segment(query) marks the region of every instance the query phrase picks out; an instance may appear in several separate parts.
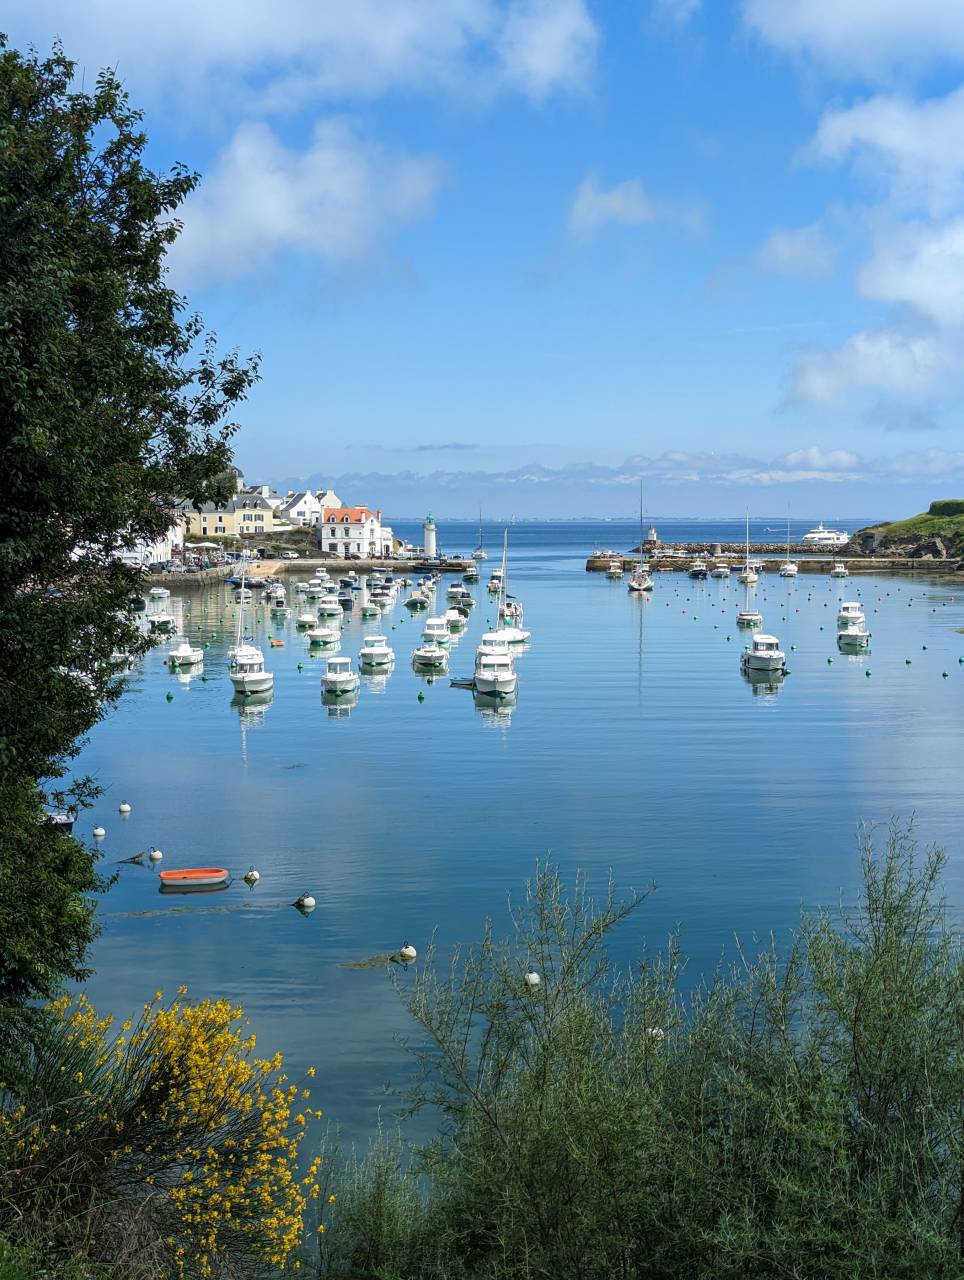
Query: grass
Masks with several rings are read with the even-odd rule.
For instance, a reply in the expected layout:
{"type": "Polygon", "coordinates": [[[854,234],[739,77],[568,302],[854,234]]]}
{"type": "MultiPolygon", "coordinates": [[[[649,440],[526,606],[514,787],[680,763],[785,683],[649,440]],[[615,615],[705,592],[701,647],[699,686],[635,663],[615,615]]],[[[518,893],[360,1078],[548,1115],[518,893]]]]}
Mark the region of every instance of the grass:
{"type": "Polygon", "coordinates": [[[89,1264],[59,1263],[51,1260],[44,1250],[15,1244],[0,1236],[0,1280],[99,1280],[107,1274],[99,1270],[93,1270],[89,1264]]]}
{"type": "Polygon", "coordinates": [[[953,513],[959,504],[954,500],[933,502],[930,510],[901,521],[882,522],[869,528],[881,535],[877,545],[879,550],[911,540],[921,540],[939,538],[944,542],[950,554],[964,554],[964,502],[960,514],[953,513]]]}

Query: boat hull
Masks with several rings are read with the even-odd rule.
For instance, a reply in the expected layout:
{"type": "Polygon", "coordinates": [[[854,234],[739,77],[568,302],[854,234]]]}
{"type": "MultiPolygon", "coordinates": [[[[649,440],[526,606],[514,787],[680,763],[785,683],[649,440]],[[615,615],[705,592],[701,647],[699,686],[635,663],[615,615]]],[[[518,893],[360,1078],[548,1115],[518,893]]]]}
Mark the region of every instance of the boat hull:
{"type": "Polygon", "coordinates": [[[162,887],[168,889],[204,889],[226,885],[230,878],[229,870],[223,868],[209,867],[207,868],[189,868],[178,870],[170,870],[159,872],[158,877],[162,887]]]}
{"type": "Polygon", "coordinates": [[[265,692],[273,688],[273,672],[230,672],[229,677],[236,693],[249,694],[265,692]]]}
{"type": "Polygon", "coordinates": [[[517,677],[515,673],[500,675],[475,675],[474,684],[476,692],[491,697],[508,697],[515,693],[517,688],[517,677]]]}

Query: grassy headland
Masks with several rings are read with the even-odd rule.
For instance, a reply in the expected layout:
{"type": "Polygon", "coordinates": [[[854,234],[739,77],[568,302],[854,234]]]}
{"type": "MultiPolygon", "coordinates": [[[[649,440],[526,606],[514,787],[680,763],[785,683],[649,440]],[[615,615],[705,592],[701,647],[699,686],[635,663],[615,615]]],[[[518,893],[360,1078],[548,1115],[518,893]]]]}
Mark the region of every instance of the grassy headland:
{"type": "Polygon", "coordinates": [[[964,499],[945,499],[932,502],[928,511],[900,521],[880,523],[857,531],[852,538],[847,552],[861,554],[884,553],[941,559],[964,559],[964,499]]]}

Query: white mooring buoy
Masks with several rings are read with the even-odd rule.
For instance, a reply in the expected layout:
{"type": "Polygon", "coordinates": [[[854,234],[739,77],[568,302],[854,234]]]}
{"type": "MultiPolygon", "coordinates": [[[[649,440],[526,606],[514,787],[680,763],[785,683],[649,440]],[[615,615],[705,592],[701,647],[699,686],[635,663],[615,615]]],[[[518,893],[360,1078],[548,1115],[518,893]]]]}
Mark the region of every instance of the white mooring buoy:
{"type": "Polygon", "coordinates": [[[541,977],[534,969],[528,969],[524,976],[524,982],[527,987],[531,989],[535,989],[541,985],[541,977]]]}
{"type": "Polygon", "coordinates": [[[310,894],[305,892],[292,904],[302,912],[310,912],[316,907],[316,899],[310,894]]]}
{"type": "Polygon", "coordinates": [[[258,882],[260,878],[260,874],[252,864],[243,877],[246,883],[252,885],[258,882]]]}
{"type": "Polygon", "coordinates": [[[106,831],[104,827],[99,826],[94,828],[92,834],[95,839],[103,839],[106,835],[106,831]]]}
{"type": "Polygon", "coordinates": [[[149,860],[155,863],[161,861],[163,857],[162,851],[154,847],[152,847],[149,852],[149,860]]]}
{"type": "Polygon", "coordinates": [[[118,806],[118,812],[123,815],[129,814],[132,810],[132,806],[128,803],[124,802],[118,806]]]}
{"type": "Polygon", "coordinates": [[[400,949],[399,954],[402,959],[407,962],[415,961],[417,955],[416,948],[406,941],[400,949]]]}

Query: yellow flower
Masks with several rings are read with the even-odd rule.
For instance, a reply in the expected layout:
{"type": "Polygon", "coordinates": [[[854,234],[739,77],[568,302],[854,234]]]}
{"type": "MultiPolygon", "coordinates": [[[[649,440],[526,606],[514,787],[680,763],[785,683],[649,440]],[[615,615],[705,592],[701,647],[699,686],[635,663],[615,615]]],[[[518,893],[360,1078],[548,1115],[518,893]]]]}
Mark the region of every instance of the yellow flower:
{"type": "Polygon", "coordinates": [[[328,1198],[328,1204],[335,1204],[336,1197],[334,1194],[330,1194],[328,1198]]]}

